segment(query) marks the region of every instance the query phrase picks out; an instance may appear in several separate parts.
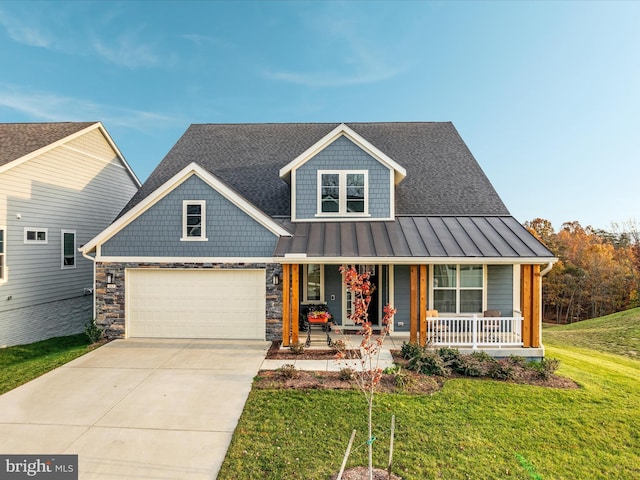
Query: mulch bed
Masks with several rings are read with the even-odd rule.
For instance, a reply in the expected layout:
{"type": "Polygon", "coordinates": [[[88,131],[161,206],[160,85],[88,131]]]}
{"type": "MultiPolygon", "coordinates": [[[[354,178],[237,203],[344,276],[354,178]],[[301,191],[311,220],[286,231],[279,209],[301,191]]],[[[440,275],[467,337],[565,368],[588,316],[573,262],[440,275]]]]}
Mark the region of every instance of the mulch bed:
{"type": "MultiPolygon", "coordinates": [[[[349,390],[358,389],[352,380],[343,379],[344,375],[340,372],[316,371],[305,371],[296,369],[293,378],[289,378],[276,370],[264,370],[260,371],[254,382],[254,388],[259,389],[320,389],[349,390]]],[[[441,389],[446,379],[441,377],[425,375],[402,368],[401,373],[402,379],[396,374],[383,374],[377,391],[383,393],[401,393],[429,395],[441,389]]],[[[295,360],[330,360],[335,358],[335,351],[328,349],[306,349],[299,355],[285,349],[280,349],[280,342],[273,342],[267,354],[266,359],[295,360]]],[[[514,380],[501,380],[510,383],[524,384],[554,388],[578,388],[577,384],[569,378],[556,375],[543,379],[536,372],[529,370],[522,370],[514,380]]],[[[398,351],[392,351],[394,362],[402,367],[407,364],[398,351]]],[[[462,378],[458,374],[447,378],[462,378]]],[[[477,378],[478,382],[488,378],[477,378]]]]}

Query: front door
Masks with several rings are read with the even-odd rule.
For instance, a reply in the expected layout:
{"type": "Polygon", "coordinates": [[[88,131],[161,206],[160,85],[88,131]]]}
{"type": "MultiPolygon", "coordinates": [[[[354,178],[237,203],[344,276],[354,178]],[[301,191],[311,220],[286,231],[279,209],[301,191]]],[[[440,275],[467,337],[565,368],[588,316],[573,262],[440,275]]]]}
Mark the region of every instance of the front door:
{"type": "MultiPolygon", "coordinates": [[[[373,326],[379,326],[379,289],[381,282],[380,268],[376,265],[366,264],[354,266],[359,273],[370,272],[370,281],[374,287],[368,312],[368,318],[373,326]]],[[[343,310],[345,313],[344,317],[344,326],[354,326],[354,322],[347,317],[353,312],[354,306],[354,297],[350,291],[344,287],[344,301],[343,310]]]]}

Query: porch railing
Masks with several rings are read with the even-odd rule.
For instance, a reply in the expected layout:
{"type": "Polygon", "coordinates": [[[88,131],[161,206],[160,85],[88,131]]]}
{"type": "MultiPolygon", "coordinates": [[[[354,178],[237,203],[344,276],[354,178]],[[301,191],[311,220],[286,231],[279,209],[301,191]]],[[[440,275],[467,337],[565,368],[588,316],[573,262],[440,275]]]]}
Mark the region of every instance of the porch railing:
{"type": "Polygon", "coordinates": [[[477,348],[482,347],[492,347],[496,348],[518,346],[523,346],[522,335],[523,317],[486,317],[475,315],[471,317],[427,317],[426,341],[428,345],[436,346],[467,347],[477,348]]]}

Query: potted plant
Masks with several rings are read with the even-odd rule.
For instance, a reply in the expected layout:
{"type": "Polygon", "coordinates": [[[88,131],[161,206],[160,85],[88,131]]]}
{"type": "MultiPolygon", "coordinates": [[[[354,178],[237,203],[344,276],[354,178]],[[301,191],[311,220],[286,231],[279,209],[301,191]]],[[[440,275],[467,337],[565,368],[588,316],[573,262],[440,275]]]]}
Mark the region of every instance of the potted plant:
{"type": "Polygon", "coordinates": [[[307,314],[307,319],[309,323],[316,324],[326,324],[332,317],[328,311],[313,307],[309,310],[307,314]]]}

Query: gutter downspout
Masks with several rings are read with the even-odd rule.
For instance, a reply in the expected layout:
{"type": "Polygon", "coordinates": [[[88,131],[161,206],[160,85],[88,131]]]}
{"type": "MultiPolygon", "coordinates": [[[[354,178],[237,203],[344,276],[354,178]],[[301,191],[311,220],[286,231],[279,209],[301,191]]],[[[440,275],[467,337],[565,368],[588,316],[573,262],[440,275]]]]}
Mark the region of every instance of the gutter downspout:
{"type": "Polygon", "coordinates": [[[554,262],[549,262],[547,266],[540,272],[540,276],[543,277],[553,268],[554,262]]]}
{"type": "MultiPolygon", "coordinates": [[[[549,261],[546,267],[540,272],[539,298],[541,299],[541,304],[542,302],[542,277],[543,277],[553,268],[554,262],[549,261]]],[[[544,353],[544,346],[542,342],[542,330],[540,327],[540,331],[539,336],[540,334],[539,343],[542,348],[544,353]]],[[[540,310],[540,315],[541,317],[539,321],[542,323],[542,307],[540,310]]]]}

